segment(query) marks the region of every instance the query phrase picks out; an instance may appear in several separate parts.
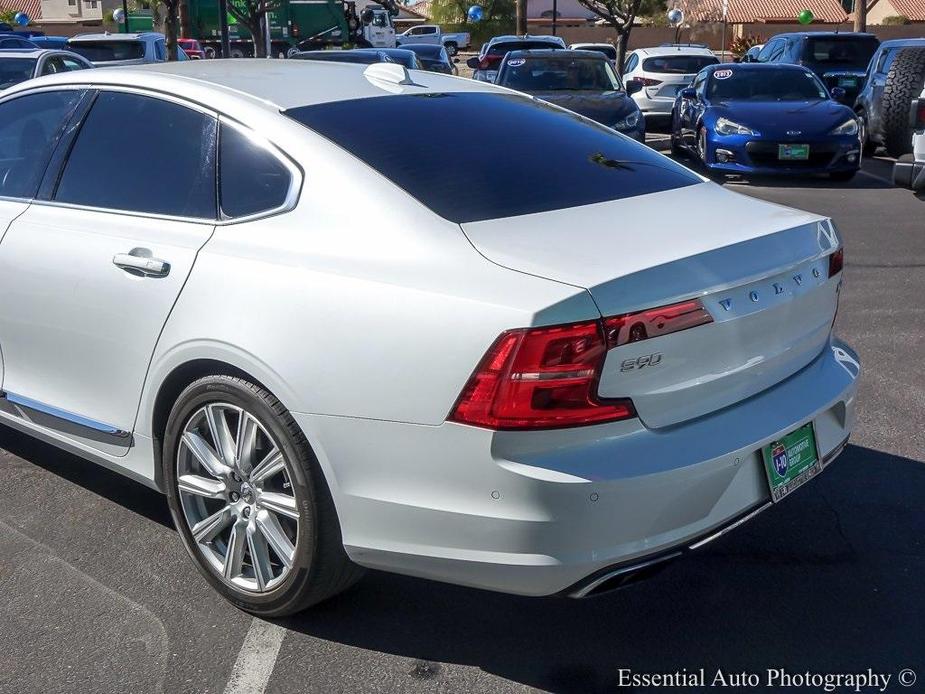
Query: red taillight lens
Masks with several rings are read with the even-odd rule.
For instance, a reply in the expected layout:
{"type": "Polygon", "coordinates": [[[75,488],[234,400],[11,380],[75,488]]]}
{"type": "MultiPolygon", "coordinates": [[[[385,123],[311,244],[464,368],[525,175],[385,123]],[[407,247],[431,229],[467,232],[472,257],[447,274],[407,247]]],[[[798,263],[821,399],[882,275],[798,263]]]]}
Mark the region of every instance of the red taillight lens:
{"type": "Polygon", "coordinates": [[[662,80],[655,79],[643,77],[644,78],[635,78],[640,82],[641,82],[643,86],[655,86],[662,83],[662,80]]]}
{"type": "Polygon", "coordinates": [[[633,342],[676,332],[712,322],[712,317],[697,299],[656,308],[604,319],[604,326],[608,349],[633,342]]]}
{"type": "Polygon", "coordinates": [[[452,421],[495,429],[511,430],[552,428],[583,425],[630,418],[636,415],[630,400],[598,400],[596,392],[599,375],[607,351],[599,320],[565,326],[515,330],[503,333],[491,347],[465,387],[450,417],[452,421]]]}
{"type": "Polygon", "coordinates": [[[844,248],[842,247],[837,250],[833,253],[829,255],[829,266],[828,277],[832,277],[842,271],[844,263],[844,248]]]}

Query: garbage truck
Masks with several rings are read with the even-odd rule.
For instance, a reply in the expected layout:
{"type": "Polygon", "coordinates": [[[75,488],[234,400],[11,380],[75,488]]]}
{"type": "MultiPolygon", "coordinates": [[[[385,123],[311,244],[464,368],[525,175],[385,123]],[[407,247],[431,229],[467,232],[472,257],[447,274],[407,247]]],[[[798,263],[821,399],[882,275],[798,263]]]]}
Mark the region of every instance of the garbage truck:
{"type": "MultiPolygon", "coordinates": [[[[355,0],[281,0],[277,8],[269,14],[271,55],[275,57],[287,57],[301,50],[311,50],[334,46],[353,45],[359,47],[396,47],[393,20],[399,10],[396,0],[379,0],[378,4],[368,4],[358,11],[355,0]]],[[[206,58],[221,57],[221,41],[218,0],[186,0],[180,7],[180,37],[199,40],[206,58]]],[[[227,16],[230,42],[230,58],[253,57],[254,49],[250,31],[229,12],[227,16]]]]}

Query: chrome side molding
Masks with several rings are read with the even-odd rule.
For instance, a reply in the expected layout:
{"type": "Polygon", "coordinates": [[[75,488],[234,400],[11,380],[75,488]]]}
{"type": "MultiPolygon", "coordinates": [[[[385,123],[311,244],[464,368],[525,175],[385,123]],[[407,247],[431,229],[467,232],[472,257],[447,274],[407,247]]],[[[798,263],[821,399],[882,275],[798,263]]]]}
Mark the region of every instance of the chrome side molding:
{"type": "Polygon", "coordinates": [[[112,425],[104,423],[10,392],[0,392],[0,410],[24,420],[65,433],[100,442],[123,446],[130,445],[131,434],[112,425]]]}

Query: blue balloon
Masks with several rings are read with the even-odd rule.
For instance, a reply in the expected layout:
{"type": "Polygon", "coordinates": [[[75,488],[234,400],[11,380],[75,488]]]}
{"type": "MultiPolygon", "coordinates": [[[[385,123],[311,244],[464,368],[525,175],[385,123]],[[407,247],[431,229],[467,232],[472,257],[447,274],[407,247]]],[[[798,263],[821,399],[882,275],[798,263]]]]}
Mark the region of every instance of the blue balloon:
{"type": "Polygon", "coordinates": [[[24,12],[17,12],[14,17],[14,21],[21,26],[25,26],[29,24],[30,20],[29,16],[24,12]]]}
{"type": "Polygon", "coordinates": [[[472,5],[468,10],[467,14],[469,21],[476,23],[482,20],[483,16],[483,9],[477,5],[472,5]]]}

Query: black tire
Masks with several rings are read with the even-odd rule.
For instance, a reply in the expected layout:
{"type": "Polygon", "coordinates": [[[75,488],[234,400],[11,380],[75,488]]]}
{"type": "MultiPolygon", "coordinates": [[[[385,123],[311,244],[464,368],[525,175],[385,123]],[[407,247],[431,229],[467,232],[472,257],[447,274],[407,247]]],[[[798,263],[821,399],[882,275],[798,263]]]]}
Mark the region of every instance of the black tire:
{"type": "Polygon", "coordinates": [[[344,551],[339,522],[328,487],[312,449],[291,415],[273,395],[263,388],[238,377],[217,375],[202,378],[192,383],[180,394],[169,415],[165,434],[162,459],[163,473],[170,510],[185,548],[207,581],[225,598],[240,609],[264,617],[278,617],[290,615],[327,599],[349,588],[363,575],[363,570],[351,562],[344,551]],[[292,567],[284,581],[273,589],[262,593],[251,593],[227,584],[203,559],[192,536],[181,506],[177,484],[177,453],[184,425],[193,414],[207,404],[216,402],[228,403],[245,409],[272,435],[287,462],[293,491],[299,506],[300,521],[292,567]]]}
{"type": "Polygon", "coordinates": [[[925,77],[925,48],[909,48],[899,51],[892,64],[886,80],[882,100],[882,115],[885,148],[891,157],[899,157],[912,151],[912,130],[910,120],[910,103],[921,94],[925,77]]]}
{"type": "Polygon", "coordinates": [[[673,111],[670,118],[669,132],[670,146],[670,152],[677,157],[685,155],[685,150],[681,145],[675,134],[675,123],[676,115],[674,111],[673,111]]]}
{"type": "Polygon", "coordinates": [[[444,46],[448,53],[450,57],[456,56],[458,52],[458,48],[456,42],[447,42],[444,46]]]}
{"type": "Polygon", "coordinates": [[[851,171],[845,171],[833,172],[829,174],[829,178],[834,181],[841,182],[847,182],[853,179],[857,173],[857,170],[853,170],[851,171]]]}
{"type": "Polygon", "coordinates": [[[869,125],[866,116],[862,110],[857,113],[861,129],[861,141],[862,153],[864,157],[870,157],[874,156],[879,146],[876,142],[872,141],[870,137],[869,125]]]}

